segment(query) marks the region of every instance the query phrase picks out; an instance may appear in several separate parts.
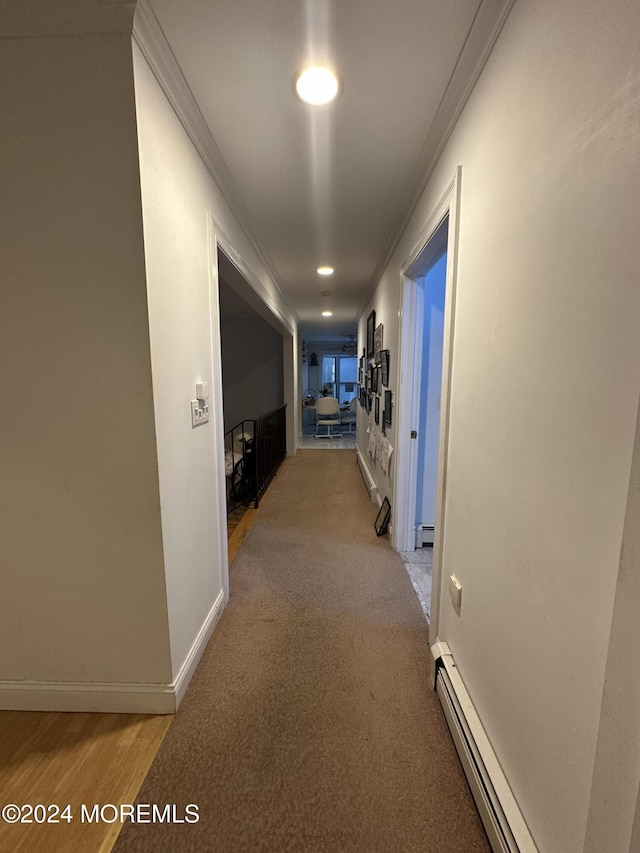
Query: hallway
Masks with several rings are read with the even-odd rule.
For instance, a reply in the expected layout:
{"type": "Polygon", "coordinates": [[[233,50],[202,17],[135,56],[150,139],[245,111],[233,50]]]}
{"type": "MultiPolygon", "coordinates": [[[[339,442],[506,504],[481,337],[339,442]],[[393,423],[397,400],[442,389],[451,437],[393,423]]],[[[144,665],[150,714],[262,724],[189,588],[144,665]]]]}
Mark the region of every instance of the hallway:
{"type": "Polygon", "coordinates": [[[202,823],[160,840],[179,852],[198,833],[244,842],[387,847],[465,846],[456,808],[468,794],[461,780],[434,769],[441,748],[459,773],[427,673],[434,655],[453,736],[463,729],[502,833],[531,853],[638,853],[640,849],[640,286],[640,122],[640,2],[462,0],[458,3],[312,0],[182,0],[9,0],[0,19],[3,78],[2,198],[0,548],[0,764],[6,804],[43,800],[78,801],[80,781],[91,784],[90,801],[130,803],[149,766],[164,722],[180,709],[144,791],[202,797],[202,823]],[[225,416],[230,419],[285,407],[287,463],[231,568],[227,544],[225,416]],[[359,400],[354,437],[297,442],[311,419],[308,402],[326,393],[359,400]],[[330,73],[333,102],[305,101],[296,86],[313,66],[330,73]],[[390,538],[376,541],[367,490],[391,502],[390,538]],[[425,278],[445,256],[444,306],[425,278]],[[410,583],[415,582],[430,613],[428,633],[410,583]],[[420,470],[422,440],[434,448],[437,421],[438,450],[420,470]],[[388,542],[411,558],[408,577],[388,542]],[[429,817],[434,779],[444,800],[429,817]],[[435,531],[432,553],[411,549],[435,531]],[[231,399],[223,392],[231,373],[238,381],[231,399]],[[432,416],[420,418],[425,390],[432,416]],[[430,602],[428,557],[435,581],[430,602]]]}
{"type": "Polygon", "coordinates": [[[429,655],[427,626],[401,559],[373,529],[376,507],[368,501],[352,454],[302,450],[282,466],[231,568],[231,598],[185,698],[139,794],[138,803],[197,803],[201,820],[194,825],[126,824],[114,849],[118,851],[293,850],[431,851],[438,853],[485,851],[489,848],[428,675],[429,655]]]}

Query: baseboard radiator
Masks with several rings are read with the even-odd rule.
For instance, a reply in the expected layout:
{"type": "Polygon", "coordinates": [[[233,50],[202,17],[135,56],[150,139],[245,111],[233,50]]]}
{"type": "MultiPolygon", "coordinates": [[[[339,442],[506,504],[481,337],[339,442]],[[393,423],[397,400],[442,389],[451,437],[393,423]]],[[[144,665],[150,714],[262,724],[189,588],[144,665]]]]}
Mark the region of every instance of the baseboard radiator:
{"type": "Polygon", "coordinates": [[[435,686],[461,762],[492,848],[495,853],[538,853],[535,844],[473,706],[446,643],[435,643],[431,649],[435,662],[435,686]]]}
{"type": "Polygon", "coordinates": [[[370,500],[375,501],[377,496],[377,486],[361,453],[357,450],[356,459],[366,489],[369,496],[370,500]]]}
{"type": "Polygon", "coordinates": [[[416,529],[416,548],[419,548],[426,544],[434,545],[434,525],[418,525],[416,529]]]}

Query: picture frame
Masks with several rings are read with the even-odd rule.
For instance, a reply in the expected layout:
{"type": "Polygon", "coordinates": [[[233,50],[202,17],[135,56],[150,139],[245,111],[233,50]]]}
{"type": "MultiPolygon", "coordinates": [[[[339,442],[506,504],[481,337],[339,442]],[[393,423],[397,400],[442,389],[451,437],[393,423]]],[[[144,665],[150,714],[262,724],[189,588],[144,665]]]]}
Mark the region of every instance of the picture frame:
{"type": "Polygon", "coordinates": [[[392,424],[392,391],[388,390],[384,391],[385,399],[385,404],[384,421],[386,425],[391,426],[392,424]]]}
{"type": "Polygon", "coordinates": [[[391,506],[387,497],[385,497],[374,522],[374,527],[378,536],[381,536],[387,533],[391,514],[391,506]]]}
{"type": "Polygon", "coordinates": [[[374,393],[378,393],[378,372],[376,367],[372,365],[371,368],[371,389],[374,393]]]}
{"type": "Polygon", "coordinates": [[[374,329],[374,349],[373,356],[376,363],[380,363],[380,354],[382,349],[383,343],[383,323],[374,329]]]}
{"type": "Polygon", "coordinates": [[[390,352],[387,348],[381,351],[381,383],[383,387],[388,387],[389,383],[389,374],[390,356],[390,352]]]}
{"type": "Polygon", "coordinates": [[[369,358],[373,358],[375,350],[375,343],[374,339],[375,331],[375,310],[372,310],[367,319],[367,337],[366,356],[369,358]]]}
{"type": "Polygon", "coordinates": [[[380,419],[380,397],[376,395],[375,400],[375,409],[374,413],[375,423],[379,425],[380,419]]]}

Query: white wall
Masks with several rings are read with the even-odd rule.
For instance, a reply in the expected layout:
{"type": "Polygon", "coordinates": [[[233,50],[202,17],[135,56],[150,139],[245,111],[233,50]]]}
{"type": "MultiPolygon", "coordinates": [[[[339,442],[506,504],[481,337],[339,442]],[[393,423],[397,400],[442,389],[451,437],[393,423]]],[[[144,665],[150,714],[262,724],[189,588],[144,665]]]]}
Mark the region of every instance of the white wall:
{"type": "Polygon", "coordinates": [[[283,355],[284,385],[284,400],[287,407],[286,428],[286,451],[288,456],[295,456],[298,446],[298,442],[301,419],[301,403],[300,374],[299,370],[301,355],[299,351],[299,338],[297,330],[291,337],[285,336],[282,341],[283,355]]]}
{"type": "Polygon", "coordinates": [[[0,563],[0,707],[63,708],[118,706],[118,690],[102,695],[99,681],[123,688],[168,683],[171,677],[153,411],[130,35],[0,40],[0,111],[3,117],[1,172],[2,197],[0,303],[0,563]]]}
{"type": "MultiPolygon", "coordinates": [[[[455,572],[463,587],[462,611],[457,616],[445,594],[435,619],[441,639],[447,641],[540,850],[573,853],[584,848],[589,808],[598,810],[598,834],[617,819],[591,793],[602,700],[640,385],[640,311],[638,222],[640,218],[638,103],[640,6],[628,0],[606,4],[542,1],[516,4],[392,260],[361,321],[361,342],[368,311],[374,306],[387,327],[399,311],[399,272],[458,165],[462,164],[458,273],[445,531],[443,535],[444,575],[455,572]]],[[[618,796],[613,754],[602,748],[597,775],[608,772],[610,800],[618,796]]],[[[397,349],[391,332],[392,371],[397,371],[397,349]]],[[[637,740],[627,744],[635,762],[640,758],[637,740]]],[[[623,718],[637,713],[625,704],[623,718]]],[[[626,818],[633,808],[624,797],[626,818]]]]}
{"type": "Polygon", "coordinates": [[[615,599],[603,693],[585,851],[599,853],[603,850],[639,850],[638,826],[640,798],[640,755],[636,745],[640,743],[640,636],[638,629],[638,604],[640,600],[640,414],[639,410],[623,535],[620,553],[615,599]],[[636,839],[632,838],[635,822],[636,839]]]}
{"type": "Polygon", "coordinates": [[[207,224],[215,221],[225,251],[238,260],[250,284],[258,283],[294,331],[295,325],[267,273],[221,195],[138,47],[134,45],[135,92],[138,123],[151,345],[164,547],[173,675],[178,676],[196,647],[199,635],[210,624],[221,595],[227,592],[226,538],[224,492],[222,399],[221,394],[218,288],[214,234],[207,224]],[[189,405],[198,379],[211,381],[211,422],[192,430],[189,405]]]}
{"type": "MultiPolygon", "coordinates": [[[[382,390],[380,406],[380,424],[375,426],[374,407],[368,415],[365,408],[358,406],[356,444],[357,448],[375,480],[378,487],[378,499],[381,503],[384,497],[392,499],[393,459],[387,474],[382,470],[379,461],[373,462],[368,454],[369,440],[368,428],[381,432],[382,414],[384,407],[384,390],[392,391],[392,423],[386,427],[386,437],[393,448],[397,448],[397,435],[398,411],[397,407],[399,334],[399,311],[397,285],[399,274],[399,269],[392,278],[394,286],[380,286],[358,322],[358,356],[361,356],[367,342],[367,319],[372,309],[376,311],[375,326],[383,324],[383,348],[390,350],[389,387],[382,390]]],[[[371,360],[366,358],[367,368],[371,360]]]]}
{"type": "MultiPolygon", "coordinates": [[[[136,47],[136,91],[131,39],[131,7],[116,8],[103,36],[104,16],[82,18],[97,33],[69,38],[52,36],[32,21],[37,38],[1,39],[1,77],[13,83],[1,88],[5,131],[1,164],[3,193],[0,365],[3,392],[0,417],[3,450],[0,476],[3,595],[0,600],[0,707],[124,710],[172,710],[173,683],[186,688],[198,651],[223,602],[226,585],[226,531],[219,496],[223,491],[219,357],[215,256],[216,227],[222,244],[251,270],[253,286],[279,311],[295,340],[295,321],[280,304],[277,289],[224,202],[136,47]],[[189,405],[197,379],[209,379],[214,393],[210,425],[191,430],[189,405]]],[[[71,14],[54,25],[76,25],[71,14]]]]}

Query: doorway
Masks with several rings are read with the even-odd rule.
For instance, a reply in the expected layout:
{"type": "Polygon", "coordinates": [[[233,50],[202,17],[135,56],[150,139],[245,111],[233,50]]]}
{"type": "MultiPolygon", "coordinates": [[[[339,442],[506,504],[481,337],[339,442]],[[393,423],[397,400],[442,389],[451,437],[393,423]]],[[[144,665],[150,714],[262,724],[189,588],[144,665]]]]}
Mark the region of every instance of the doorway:
{"type": "Polygon", "coordinates": [[[440,225],[416,263],[409,272],[415,288],[415,355],[413,385],[415,392],[415,407],[417,411],[416,460],[414,515],[414,542],[401,555],[425,615],[430,620],[434,538],[436,525],[436,504],[442,380],[448,225],[449,221],[447,216],[440,225]]]}
{"type": "Polygon", "coordinates": [[[300,449],[329,450],[355,450],[357,410],[356,409],[358,381],[358,359],[356,353],[356,329],[353,334],[345,334],[338,338],[324,340],[313,334],[304,338],[301,356],[302,402],[301,435],[299,445],[300,449]],[[323,396],[337,398],[340,406],[340,424],[332,429],[338,441],[316,441],[316,400],[323,396]]]}
{"type": "Polygon", "coordinates": [[[220,346],[220,381],[218,387],[222,401],[224,472],[229,565],[253,520],[260,501],[286,454],[287,428],[286,386],[287,350],[292,350],[295,343],[284,326],[257,294],[244,269],[218,244],[216,249],[217,286],[213,284],[212,301],[218,305],[216,331],[220,346]]]}
{"type": "Polygon", "coordinates": [[[393,523],[393,547],[402,555],[430,624],[430,635],[433,642],[437,638],[445,516],[450,393],[455,307],[455,288],[457,261],[457,214],[459,206],[460,172],[459,168],[432,214],[420,240],[402,266],[403,284],[400,338],[400,383],[398,395],[398,432],[395,468],[396,490],[393,523]]]}
{"type": "Polygon", "coordinates": [[[414,387],[419,388],[419,407],[415,526],[416,532],[415,547],[432,546],[434,542],[439,433],[440,425],[440,404],[442,379],[444,320],[444,308],[446,288],[446,275],[448,218],[446,219],[433,239],[438,241],[438,247],[441,252],[426,272],[415,283],[422,290],[421,299],[423,304],[422,321],[422,351],[414,378],[414,387]]]}

